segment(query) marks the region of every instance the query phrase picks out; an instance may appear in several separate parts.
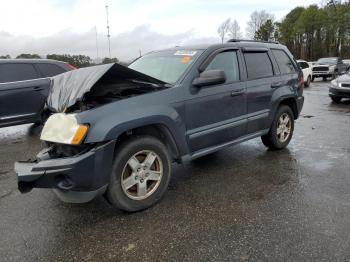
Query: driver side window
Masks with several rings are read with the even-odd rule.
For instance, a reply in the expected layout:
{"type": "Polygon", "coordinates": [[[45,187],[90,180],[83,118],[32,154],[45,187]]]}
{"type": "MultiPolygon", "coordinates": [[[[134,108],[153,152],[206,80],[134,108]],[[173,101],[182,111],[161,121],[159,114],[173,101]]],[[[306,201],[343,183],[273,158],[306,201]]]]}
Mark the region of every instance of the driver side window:
{"type": "Polygon", "coordinates": [[[238,63],[237,52],[235,51],[226,51],[216,55],[215,57],[210,63],[205,70],[222,70],[225,72],[226,78],[226,83],[238,81],[240,80],[239,73],[239,68],[238,63]]]}

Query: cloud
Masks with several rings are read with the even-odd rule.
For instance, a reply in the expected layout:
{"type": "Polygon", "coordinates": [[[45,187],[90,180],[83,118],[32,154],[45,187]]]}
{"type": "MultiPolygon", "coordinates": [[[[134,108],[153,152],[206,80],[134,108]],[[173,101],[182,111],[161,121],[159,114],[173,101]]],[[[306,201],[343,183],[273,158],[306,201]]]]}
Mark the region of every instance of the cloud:
{"type": "MultiPolygon", "coordinates": [[[[12,35],[6,32],[0,32],[0,55],[10,54],[13,58],[21,53],[36,53],[44,57],[48,54],[56,53],[61,54],[81,54],[88,55],[92,58],[96,58],[98,52],[99,57],[104,57],[108,56],[108,47],[107,36],[100,34],[97,35],[98,50],[96,48],[96,30],[94,28],[84,33],[77,33],[70,30],[61,31],[50,36],[40,37],[35,37],[23,35],[17,36],[12,35]]],[[[121,33],[115,36],[111,37],[111,52],[113,57],[117,57],[125,62],[138,56],[140,51],[144,54],[151,51],[170,47],[204,43],[215,43],[219,42],[219,37],[195,37],[191,30],[181,33],[168,35],[157,32],[152,29],[150,25],[141,25],[128,32],[121,33]]]]}
{"type": "Polygon", "coordinates": [[[20,53],[37,53],[41,55],[53,53],[85,54],[96,58],[95,27],[98,31],[99,56],[103,57],[107,55],[105,4],[109,5],[110,26],[112,55],[122,59],[130,59],[138,55],[140,48],[142,53],[171,46],[207,42],[218,42],[217,27],[224,20],[229,17],[238,21],[242,30],[246,29],[246,24],[251,13],[256,10],[265,10],[276,15],[276,19],[280,19],[292,9],[298,5],[307,5],[319,2],[319,0],[277,0],[247,0],[243,1],[221,0],[136,0],[132,1],[128,0],[1,0],[0,29],[0,54],[10,54],[14,56],[20,53]]]}

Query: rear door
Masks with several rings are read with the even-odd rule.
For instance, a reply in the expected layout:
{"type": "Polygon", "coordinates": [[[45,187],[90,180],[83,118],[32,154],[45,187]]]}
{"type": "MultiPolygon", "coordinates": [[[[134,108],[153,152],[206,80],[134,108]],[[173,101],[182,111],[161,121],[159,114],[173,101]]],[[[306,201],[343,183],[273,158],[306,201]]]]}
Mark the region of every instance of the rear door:
{"type": "Polygon", "coordinates": [[[0,125],[3,126],[7,123],[17,123],[34,121],[42,109],[45,102],[48,90],[48,87],[44,85],[38,84],[38,81],[25,81],[28,80],[39,78],[39,74],[32,64],[28,63],[19,64],[13,63],[9,63],[7,64],[0,64],[0,125]]]}
{"type": "MultiPolygon", "coordinates": [[[[241,70],[242,62],[238,50],[226,49],[223,51],[217,51],[209,57],[205,64],[204,70],[213,70],[218,69],[224,71],[226,76],[226,82],[222,84],[198,88],[193,86],[189,87],[187,97],[190,97],[186,102],[186,121],[187,137],[192,152],[211,147],[220,145],[233,140],[241,136],[245,133],[246,123],[246,107],[245,84],[241,79],[241,70]]],[[[203,71],[201,68],[199,71],[203,71]]]]}
{"type": "Polygon", "coordinates": [[[248,81],[247,82],[247,115],[248,119],[247,128],[247,133],[252,134],[269,128],[269,123],[268,119],[271,108],[272,95],[274,91],[278,86],[281,78],[275,76],[273,64],[269,50],[264,48],[250,48],[248,49],[244,49],[244,57],[246,65],[248,81]]]}

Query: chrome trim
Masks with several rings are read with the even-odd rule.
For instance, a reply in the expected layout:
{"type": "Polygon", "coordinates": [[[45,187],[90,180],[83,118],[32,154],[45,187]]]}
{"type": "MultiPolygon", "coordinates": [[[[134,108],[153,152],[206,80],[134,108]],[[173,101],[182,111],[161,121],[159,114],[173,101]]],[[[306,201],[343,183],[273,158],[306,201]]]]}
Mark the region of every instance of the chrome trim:
{"type": "Polygon", "coordinates": [[[36,113],[30,113],[28,114],[24,114],[12,116],[2,117],[0,117],[0,120],[3,120],[14,119],[27,116],[36,115],[36,113]]]}

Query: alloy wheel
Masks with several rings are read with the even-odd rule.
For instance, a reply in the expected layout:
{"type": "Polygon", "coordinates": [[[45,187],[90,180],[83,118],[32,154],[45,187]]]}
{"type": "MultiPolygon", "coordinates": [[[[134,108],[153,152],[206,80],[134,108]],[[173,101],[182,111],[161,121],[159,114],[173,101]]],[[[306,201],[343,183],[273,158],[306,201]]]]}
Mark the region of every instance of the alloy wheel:
{"type": "Polygon", "coordinates": [[[277,128],[277,134],[278,140],[282,143],[283,143],[289,139],[291,133],[292,123],[290,116],[286,113],[283,113],[280,117],[278,121],[277,128]]]}
{"type": "Polygon", "coordinates": [[[155,192],[159,185],[161,181],[163,173],[163,165],[161,160],[159,156],[154,152],[150,150],[143,150],[133,155],[127,162],[123,170],[121,182],[122,188],[126,196],[134,200],[142,200],[147,198],[155,192]]]}

